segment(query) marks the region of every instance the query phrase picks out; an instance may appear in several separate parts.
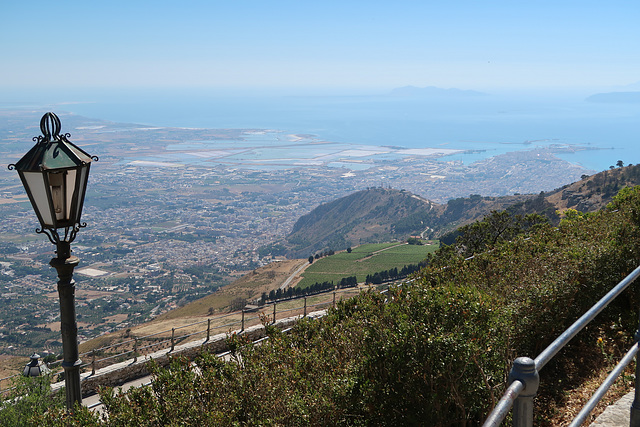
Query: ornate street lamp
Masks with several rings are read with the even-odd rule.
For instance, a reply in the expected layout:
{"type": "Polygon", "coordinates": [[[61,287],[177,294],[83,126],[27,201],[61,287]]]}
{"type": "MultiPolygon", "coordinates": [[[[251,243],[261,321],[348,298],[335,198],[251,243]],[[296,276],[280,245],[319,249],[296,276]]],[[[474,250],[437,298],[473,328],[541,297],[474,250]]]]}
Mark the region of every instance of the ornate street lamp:
{"type": "Polygon", "coordinates": [[[23,371],[23,376],[30,377],[38,376],[43,375],[50,373],[49,369],[43,362],[39,361],[40,355],[36,353],[32,353],[34,354],[30,357],[30,361],[25,367],[23,371]]]}
{"type": "Polygon", "coordinates": [[[99,160],[96,156],[91,156],[68,140],[69,134],[60,135],[60,120],[54,113],[48,112],[42,118],[39,125],[43,136],[33,137],[37,144],[16,163],[8,166],[10,170],[14,169],[18,172],[41,226],[36,232],[45,234],[56,247],[57,257],[52,259],[50,263],[57,271],[61,318],[61,331],[63,347],[63,364],[65,380],[67,407],[71,411],[75,402],[81,403],[80,375],[79,368],[81,364],[79,358],[75,309],[75,283],[72,278],[74,269],[79,261],[77,257],[71,255],[70,245],[79,229],[87,225],[80,221],[91,162],[99,160]]]}

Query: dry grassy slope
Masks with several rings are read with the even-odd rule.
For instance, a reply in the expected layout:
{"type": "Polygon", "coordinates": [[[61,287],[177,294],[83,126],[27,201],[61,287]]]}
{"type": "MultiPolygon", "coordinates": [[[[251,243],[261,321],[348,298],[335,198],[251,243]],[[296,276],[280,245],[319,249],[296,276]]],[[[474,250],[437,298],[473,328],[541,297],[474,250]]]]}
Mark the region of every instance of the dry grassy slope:
{"type": "MultiPolygon", "coordinates": [[[[210,310],[216,313],[227,311],[233,300],[238,298],[248,300],[259,298],[263,292],[268,292],[273,289],[277,289],[282,283],[302,265],[309,261],[296,259],[274,262],[266,266],[257,269],[241,277],[230,284],[221,288],[214,293],[164,314],[151,321],[130,328],[130,334],[134,336],[142,336],[169,330],[173,327],[177,327],[200,321],[210,315],[210,310]]],[[[123,330],[101,336],[81,344],[80,351],[84,352],[94,348],[106,346],[123,339],[127,333],[123,330]]]]}
{"type": "Polygon", "coordinates": [[[548,194],[545,199],[554,205],[558,210],[563,211],[570,208],[585,212],[596,211],[603,208],[611,201],[613,196],[622,188],[626,186],[631,186],[640,185],[640,165],[636,166],[631,165],[626,167],[610,169],[590,176],[574,183],[563,187],[548,194]]]}
{"type": "Polygon", "coordinates": [[[481,219],[490,212],[508,210],[521,214],[532,213],[549,214],[553,215],[556,211],[562,212],[570,208],[585,212],[592,212],[604,208],[621,188],[628,186],[640,185],[640,166],[628,166],[604,171],[584,178],[578,181],[555,190],[540,194],[532,194],[497,197],[486,197],[474,196],[451,200],[446,204],[436,206],[437,218],[433,226],[436,237],[440,237],[449,232],[459,227],[481,219]]]}
{"type": "Polygon", "coordinates": [[[208,316],[211,308],[216,313],[227,310],[234,299],[239,298],[249,301],[260,297],[263,292],[268,292],[273,289],[277,289],[282,283],[302,265],[309,261],[296,259],[273,262],[257,269],[241,277],[232,283],[221,288],[214,293],[176,309],[159,316],[152,322],[158,322],[188,316],[208,316]]]}
{"type": "MultiPolygon", "coordinates": [[[[29,362],[29,358],[24,357],[20,356],[0,355],[0,378],[4,378],[20,373],[24,370],[25,365],[29,362]]],[[[3,389],[7,388],[9,386],[8,382],[3,381],[0,385],[3,389]]]]}

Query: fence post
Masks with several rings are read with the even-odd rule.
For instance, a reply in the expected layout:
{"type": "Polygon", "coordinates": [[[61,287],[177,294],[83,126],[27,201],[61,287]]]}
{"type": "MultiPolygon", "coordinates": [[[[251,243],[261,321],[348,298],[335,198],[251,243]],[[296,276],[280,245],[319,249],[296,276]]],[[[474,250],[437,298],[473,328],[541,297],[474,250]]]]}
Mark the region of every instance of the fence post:
{"type": "Polygon", "coordinates": [[[273,324],[275,324],[276,320],[276,304],[274,301],[273,306],[273,324]]]}
{"type": "Polygon", "coordinates": [[[509,384],[517,380],[523,383],[524,388],[520,394],[516,399],[513,406],[513,427],[533,427],[533,400],[536,394],[539,384],[539,375],[534,360],[527,357],[520,357],[515,360],[512,368],[509,374],[509,384]]]}
{"type": "Polygon", "coordinates": [[[134,351],[133,353],[134,357],[133,361],[134,363],[137,362],[138,354],[138,338],[136,337],[134,337],[134,351]]]}
{"type": "Polygon", "coordinates": [[[243,307],[242,312],[242,316],[241,327],[241,331],[244,331],[245,329],[245,311],[243,307]]]}
{"type": "Polygon", "coordinates": [[[91,363],[92,367],[92,371],[91,375],[95,375],[96,370],[95,365],[95,349],[93,349],[92,352],[92,361],[91,363]]]}
{"type": "MultiPolygon", "coordinates": [[[[634,400],[631,406],[630,413],[630,427],[640,427],[640,358],[637,354],[636,359],[635,386],[634,400]]],[[[636,342],[640,342],[640,324],[639,328],[636,332],[634,338],[636,342]]]]}
{"type": "Polygon", "coordinates": [[[210,339],[210,330],[211,324],[211,320],[210,318],[208,319],[207,334],[206,341],[204,342],[208,342],[210,339]]]}
{"type": "Polygon", "coordinates": [[[333,300],[332,305],[334,309],[336,305],[336,291],[334,291],[333,294],[333,300]]]}
{"type": "Polygon", "coordinates": [[[175,345],[175,328],[172,328],[171,343],[171,347],[170,352],[174,351],[175,345]]]}
{"type": "Polygon", "coordinates": [[[304,313],[303,317],[306,317],[307,315],[307,298],[305,295],[304,300],[304,313]]]}

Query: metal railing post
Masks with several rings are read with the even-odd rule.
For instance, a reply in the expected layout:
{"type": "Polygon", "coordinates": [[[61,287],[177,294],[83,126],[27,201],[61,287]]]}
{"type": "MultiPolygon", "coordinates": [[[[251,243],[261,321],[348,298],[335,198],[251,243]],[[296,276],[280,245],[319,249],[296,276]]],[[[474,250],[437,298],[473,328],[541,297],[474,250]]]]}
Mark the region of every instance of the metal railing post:
{"type": "Polygon", "coordinates": [[[304,300],[304,313],[303,317],[306,317],[307,315],[307,298],[305,295],[304,300]]]}
{"type": "Polygon", "coordinates": [[[138,356],[138,338],[136,337],[134,337],[134,354],[133,352],[134,357],[133,361],[134,363],[137,362],[138,356]]]}
{"type": "Polygon", "coordinates": [[[241,327],[241,331],[244,331],[245,329],[245,312],[243,307],[242,312],[242,316],[241,327]]]}
{"type": "Polygon", "coordinates": [[[334,309],[336,306],[336,291],[334,291],[333,294],[333,300],[332,305],[334,309]]]}
{"type": "Polygon", "coordinates": [[[171,347],[170,352],[174,351],[175,345],[175,328],[172,328],[171,343],[171,347]]]}
{"type": "MultiPolygon", "coordinates": [[[[640,427],[640,365],[638,356],[636,356],[635,383],[634,399],[630,409],[630,427],[640,427]]],[[[636,332],[634,338],[636,342],[640,342],[640,324],[639,328],[636,332]]]]}
{"type": "Polygon", "coordinates": [[[206,341],[204,342],[208,342],[210,339],[210,332],[211,324],[211,320],[209,317],[208,321],[207,332],[206,341]]]}
{"type": "Polygon", "coordinates": [[[513,406],[513,427],[533,427],[533,401],[538,389],[539,383],[539,376],[534,359],[526,357],[520,357],[515,360],[509,375],[509,384],[519,380],[524,386],[524,388],[516,399],[513,406]]]}

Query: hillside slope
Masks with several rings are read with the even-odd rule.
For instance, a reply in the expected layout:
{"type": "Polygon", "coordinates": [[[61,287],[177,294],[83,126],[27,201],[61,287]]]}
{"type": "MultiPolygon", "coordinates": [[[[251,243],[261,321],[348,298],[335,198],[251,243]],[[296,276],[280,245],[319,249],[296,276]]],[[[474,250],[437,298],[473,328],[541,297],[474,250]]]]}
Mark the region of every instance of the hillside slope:
{"type": "Polygon", "coordinates": [[[307,260],[293,260],[273,262],[242,276],[231,283],[220,288],[216,292],[191,302],[183,306],[167,312],[150,321],[133,326],[128,331],[120,330],[106,334],[80,344],[80,351],[87,351],[91,349],[109,345],[130,336],[143,336],[169,330],[174,327],[182,326],[201,321],[208,316],[234,310],[238,310],[248,302],[259,298],[261,294],[277,288],[301,266],[307,264],[307,260]]]}
{"type": "Polygon", "coordinates": [[[610,203],[619,190],[624,187],[640,185],[640,164],[615,168],[608,170],[586,177],[581,180],[546,194],[545,199],[561,211],[570,208],[583,212],[593,212],[601,209],[610,203]]]}
{"type": "Polygon", "coordinates": [[[304,258],[324,248],[342,249],[364,243],[388,241],[399,238],[403,238],[421,227],[425,228],[436,204],[405,191],[381,188],[369,188],[319,206],[308,214],[301,217],[295,224],[291,233],[286,239],[290,248],[289,257],[304,258]]]}
{"type": "Polygon", "coordinates": [[[514,214],[538,213],[547,217],[555,224],[559,221],[558,213],[568,209],[574,209],[584,212],[594,212],[606,206],[621,188],[640,184],[640,166],[631,165],[608,170],[589,176],[584,176],[581,180],[546,193],[532,194],[518,194],[509,196],[493,197],[477,195],[449,200],[446,204],[437,204],[405,191],[380,188],[370,188],[319,206],[296,222],[291,233],[286,239],[290,257],[306,257],[313,253],[327,249],[339,250],[355,245],[395,239],[403,239],[412,234],[422,234],[426,237],[442,238],[459,227],[481,219],[490,212],[507,210],[514,214]]]}
{"type": "Polygon", "coordinates": [[[507,210],[512,213],[520,214],[537,213],[547,216],[553,223],[557,223],[559,218],[556,212],[562,212],[568,209],[573,209],[583,212],[594,212],[604,208],[622,187],[640,185],[640,166],[629,165],[600,172],[590,176],[584,176],[581,180],[549,192],[542,192],[538,194],[517,195],[498,197],[483,197],[478,195],[450,200],[445,205],[436,205],[437,219],[433,225],[435,236],[440,236],[451,230],[483,218],[488,212],[507,210]]]}
{"type": "MultiPolygon", "coordinates": [[[[256,424],[297,425],[301,420],[310,425],[419,425],[442,426],[481,425],[508,385],[507,374],[515,356],[536,356],[582,314],[638,265],[640,258],[638,213],[640,206],[640,187],[620,192],[610,207],[591,215],[571,215],[556,226],[542,224],[510,239],[498,242],[490,236],[484,243],[489,249],[469,259],[452,247],[444,247],[431,257],[429,264],[409,282],[392,288],[386,293],[366,292],[336,305],[324,318],[299,322],[287,335],[270,328],[270,338],[258,346],[244,345],[243,337],[233,337],[235,363],[226,363],[204,353],[195,364],[177,361],[168,369],[156,369],[153,389],[138,388],[108,398],[107,413],[109,424],[129,425],[140,420],[150,420],[160,426],[178,418],[192,425],[221,425],[256,424]]],[[[597,317],[542,369],[535,413],[538,425],[553,426],[567,425],[575,412],[570,410],[584,404],[594,383],[599,382],[633,343],[637,325],[638,287],[636,283],[597,317]]],[[[71,416],[98,419],[86,408],[71,416]]],[[[63,425],[69,418],[47,416],[63,425]]]]}
{"type": "MultiPolygon", "coordinates": [[[[556,210],[574,209],[591,212],[599,210],[611,202],[613,196],[620,188],[640,184],[640,166],[630,166],[606,171],[585,178],[577,182],[548,193],[499,197],[484,197],[476,195],[470,197],[450,200],[447,204],[438,205],[403,191],[377,188],[362,191],[319,207],[298,221],[292,234],[307,242],[314,242],[319,251],[331,243],[340,242],[346,247],[372,240],[404,236],[429,229],[429,233],[438,237],[445,236],[448,231],[482,218],[492,210],[523,214],[537,212],[557,219],[556,210]]],[[[153,330],[165,330],[175,326],[176,319],[184,319],[187,324],[194,317],[202,316],[257,297],[263,292],[276,288],[306,260],[294,260],[269,264],[250,273],[210,295],[185,306],[169,312],[152,321],[153,330]]],[[[124,330],[102,336],[98,339],[104,345],[123,336],[124,330]]],[[[150,324],[143,324],[131,328],[134,334],[141,328],[150,333],[150,324]]],[[[302,259],[310,255],[308,246],[300,251],[302,259]]],[[[95,340],[83,344],[83,348],[95,348],[95,340]]],[[[455,238],[455,232],[448,236],[452,243],[455,238]]],[[[338,245],[332,247],[336,250],[341,249],[338,245]]]]}

